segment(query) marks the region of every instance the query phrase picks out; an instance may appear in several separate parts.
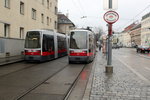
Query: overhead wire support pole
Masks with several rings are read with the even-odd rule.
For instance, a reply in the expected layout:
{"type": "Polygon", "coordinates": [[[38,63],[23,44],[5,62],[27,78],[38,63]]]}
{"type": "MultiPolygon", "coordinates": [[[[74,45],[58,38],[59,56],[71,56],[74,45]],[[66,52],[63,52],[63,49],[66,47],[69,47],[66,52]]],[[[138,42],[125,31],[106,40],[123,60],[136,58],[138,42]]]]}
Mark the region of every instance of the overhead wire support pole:
{"type": "Polygon", "coordinates": [[[107,65],[112,65],[112,45],[111,40],[112,42],[111,38],[112,34],[112,24],[109,24],[108,29],[108,56],[107,65]]]}
{"type": "Polygon", "coordinates": [[[112,9],[112,0],[109,0],[109,4],[108,2],[109,5],[109,9],[112,9]]]}
{"type": "Polygon", "coordinates": [[[107,44],[108,49],[107,64],[105,68],[107,74],[108,73],[113,73],[112,58],[112,26],[119,18],[119,14],[113,10],[115,9],[114,2],[117,0],[106,0],[107,2],[106,1],[107,6],[106,4],[107,9],[105,10],[110,10],[106,12],[103,17],[104,19],[108,24],[108,46],[107,44]]]}

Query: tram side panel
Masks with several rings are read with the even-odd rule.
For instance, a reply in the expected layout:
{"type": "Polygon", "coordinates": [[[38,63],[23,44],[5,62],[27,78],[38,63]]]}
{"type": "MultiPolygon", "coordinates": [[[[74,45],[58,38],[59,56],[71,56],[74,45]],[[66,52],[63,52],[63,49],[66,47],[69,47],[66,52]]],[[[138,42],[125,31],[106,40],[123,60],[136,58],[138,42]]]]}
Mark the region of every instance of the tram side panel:
{"type": "Polygon", "coordinates": [[[42,47],[43,45],[42,50],[42,60],[51,60],[55,58],[55,53],[54,40],[54,36],[52,35],[43,34],[43,39],[41,40],[43,40],[42,44],[43,42],[42,47]]]}
{"type": "Polygon", "coordinates": [[[67,54],[67,45],[66,40],[67,42],[66,37],[67,36],[60,34],[58,35],[57,36],[58,49],[58,57],[66,56],[67,54]]]}

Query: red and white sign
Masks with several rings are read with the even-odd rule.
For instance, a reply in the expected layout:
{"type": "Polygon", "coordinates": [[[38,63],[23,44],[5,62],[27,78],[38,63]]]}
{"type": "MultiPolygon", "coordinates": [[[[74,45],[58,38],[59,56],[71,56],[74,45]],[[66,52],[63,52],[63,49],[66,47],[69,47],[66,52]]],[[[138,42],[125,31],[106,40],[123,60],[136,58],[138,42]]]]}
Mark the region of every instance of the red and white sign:
{"type": "Polygon", "coordinates": [[[119,16],[117,12],[113,11],[109,11],[104,14],[104,19],[108,24],[112,24],[116,22],[119,18],[119,16]]]}

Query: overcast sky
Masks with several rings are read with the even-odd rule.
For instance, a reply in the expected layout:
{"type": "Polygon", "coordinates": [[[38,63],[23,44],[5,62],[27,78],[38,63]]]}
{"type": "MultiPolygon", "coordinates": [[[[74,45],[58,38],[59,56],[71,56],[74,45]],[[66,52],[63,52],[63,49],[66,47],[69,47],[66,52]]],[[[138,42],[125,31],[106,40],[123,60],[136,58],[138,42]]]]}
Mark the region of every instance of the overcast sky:
{"type": "MultiPolygon", "coordinates": [[[[102,27],[105,32],[106,28],[106,23],[103,19],[103,16],[106,11],[103,8],[103,0],[58,0],[58,6],[59,12],[65,13],[63,14],[69,13],[69,18],[76,26],[80,27],[84,27],[88,26],[93,27],[102,27]],[[82,18],[83,16],[87,16],[87,18],[82,18]]],[[[120,31],[125,27],[133,22],[133,21],[140,20],[143,15],[149,12],[150,12],[150,0],[118,0],[118,9],[115,11],[119,13],[120,19],[113,25],[113,29],[117,31],[120,31]]]]}

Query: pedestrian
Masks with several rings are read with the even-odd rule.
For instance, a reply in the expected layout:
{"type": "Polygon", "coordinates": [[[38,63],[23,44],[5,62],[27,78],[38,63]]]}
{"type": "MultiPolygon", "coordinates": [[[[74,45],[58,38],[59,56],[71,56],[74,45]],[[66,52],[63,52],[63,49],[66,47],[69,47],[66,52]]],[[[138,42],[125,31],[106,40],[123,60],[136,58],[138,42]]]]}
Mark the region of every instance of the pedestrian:
{"type": "Polygon", "coordinates": [[[99,47],[99,51],[101,51],[101,48],[102,46],[100,42],[99,47]]]}

